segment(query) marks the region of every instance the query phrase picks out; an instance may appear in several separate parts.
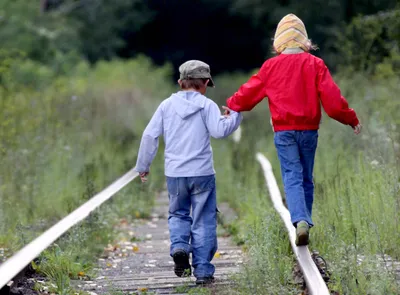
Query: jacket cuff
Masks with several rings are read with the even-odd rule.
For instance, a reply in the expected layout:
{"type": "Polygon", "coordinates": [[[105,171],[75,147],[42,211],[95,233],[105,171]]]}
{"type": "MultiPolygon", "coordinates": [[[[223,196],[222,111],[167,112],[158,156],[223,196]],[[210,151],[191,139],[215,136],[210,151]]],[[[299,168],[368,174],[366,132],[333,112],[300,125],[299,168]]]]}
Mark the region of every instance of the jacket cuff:
{"type": "Polygon", "coordinates": [[[232,97],[231,97],[227,99],[226,102],[227,107],[231,110],[237,112],[235,109],[235,105],[230,101],[232,101],[232,97]]]}
{"type": "Polygon", "coordinates": [[[359,119],[357,117],[353,120],[355,121],[351,124],[351,127],[356,127],[359,123],[359,119]]]}
{"type": "Polygon", "coordinates": [[[149,169],[146,169],[142,167],[139,167],[135,166],[133,170],[136,172],[140,173],[145,172],[149,172],[149,169]]]}

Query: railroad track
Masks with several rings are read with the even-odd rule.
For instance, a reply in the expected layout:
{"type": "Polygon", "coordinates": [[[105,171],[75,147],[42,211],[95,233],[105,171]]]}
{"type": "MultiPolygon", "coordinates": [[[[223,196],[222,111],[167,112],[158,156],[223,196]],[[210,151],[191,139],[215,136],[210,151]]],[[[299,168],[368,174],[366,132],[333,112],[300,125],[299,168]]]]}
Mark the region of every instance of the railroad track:
{"type": "MultiPolygon", "coordinates": [[[[11,287],[14,278],[28,265],[61,236],[74,226],[86,218],[92,212],[108,200],[120,190],[127,185],[139,175],[132,169],[124,175],[60,221],[19,251],[0,266],[0,295],[7,294],[11,287]]],[[[294,242],[295,238],[295,231],[290,222],[290,217],[289,213],[283,204],[281,195],[269,162],[262,154],[258,153],[256,156],[263,169],[270,195],[275,207],[285,224],[289,234],[290,242],[304,276],[308,289],[312,295],[330,295],[327,287],[311,257],[309,250],[306,246],[300,247],[295,246],[294,242]]],[[[156,272],[151,269],[148,275],[146,272],[140,274],[136,282],[133,277],[128,275],[125,279],[122,284],[128,284],[131,289],[134,288],[136,283],[145,285],[143,288],[151,288],[152,281],[145,284],[140,278],[149,277],[152,272],[159,278],[164,280],[165,285],[171,285],[167,289],[182,285],[192,286],[193,282],[172,277],[163,270],[156,272]],[[173,281],[172,286],[168,281],[173,281]],[[130,280],[134,282],[129,285],[130,280]]],[[[223,259],[221,259],[220,271],[216,274],[220,276],[220,284],[227,284],[229,275],[239,270],[237,261],[242,259],[236,257],[235,262],[226,260],[224,265],[223,259]]],[[[221,244],[222,248],[220,252],[227,253],[227,257],[241,253],[239,249],[226,241],[221,244]]],[[[165,228],[160,227],[164,235],[160,234],[158,237],[164,241],[169,239],[165,228]]],[[[168,255],[168,251],[161,247],[156,253],[162,255],[168,255]]],[[[240,135],[233,138],[236,142],[240,141],[240,135]]],[[[171,267],[167,261],[165,267],[171,267]]],[[[149,253],[144,253],[143,259],[149,253]]],[[[166,227],[166,221],[162,222],[166,227]]],[[[154,242],[159,243],[160,239],[154,242]]],[[[156,218],[160,219],[161,215],[156,218]]]]}
{"type": "MultiPolygon", "coordinates": [[[[168,194],[164,191],[156,199],[155,205],[150,219],[137,219],[131,224],[123,223],[117,227],[118,232],[123,233],[119,241],[117,241],[118,247],[110,247],[98,261],[98,276],[90,280],[73,282],[76,289],[93,292],[98,295],[110,294],[112,290],[117,290],[127,294],[138,294],[145,293],[161,295],[170,294],[185,294],[192,288],[196,287],[194,277],[182,278],[176,277],[173,271],[173,262],[169,254],[168,211],[168,194]],[[136,242],[128,242],[133,234],[136,242]]],[[[213,261],[216,267],[216,282],[212,287],[215,294],[223,294],[222,290],[232,283],[230,279],[232,275],[238,272],[243,262],[242,250],[227,237],[218,236],[219,247],[213,261]]],[[[221,210],[222,214],[228,214],[226,206],[221,210]]]]}
{"type": "Polygon", "coordinates": [[[273,173],[271,164],[263,154],[257,153],[256,157],[262,167],[271,199],[277,212],[279,213],[288,231],[290,243],[304,277],[308,289],[311,295],[329,295],[330,293],[316,265],[313,260],[310,252],[307,246],[296,246],[295,243],[296,236],[295,229],[292,224],[290,218],[290,214],[286,207],[284,206],[279,188],[273,173]]]}
{"type": "Polygon", "coordinates": [[[35,259],[46,249],[67,231],[90,215],[93,211],[99,207],[139,175],[132,169],[125,174],[102,191],[94,196],[89,200],[57,223],[37,238],[24,247],[10,258],[3,263],[0,267],[0,291],[1,295],[6,294],[12,286],[13,280],[18,275],[35,259]]]}

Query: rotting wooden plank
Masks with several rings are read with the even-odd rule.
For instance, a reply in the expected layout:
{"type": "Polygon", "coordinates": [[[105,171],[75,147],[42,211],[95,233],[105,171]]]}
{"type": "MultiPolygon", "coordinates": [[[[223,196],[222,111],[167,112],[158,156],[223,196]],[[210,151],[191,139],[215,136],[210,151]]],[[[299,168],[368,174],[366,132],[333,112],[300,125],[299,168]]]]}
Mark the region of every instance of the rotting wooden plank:
{"type": "Polygon", "coordinates": [[[289,212],[283,203],[281,194],[272,170],[272,166],[266,157],[262,153],[257,153],[256,157],[262,167],[272,201],[275,208],[284,222],[289,234],[289,238],[295,255],[302,271],[308,288],[312,295],[330,295],[329,291],[320,273],[311,256],[307,246],[301,246],[299,247],[295,245],[296,233],[291,221],[289,212]]]}
{"type": "MultiPolygon", "coordinates": [[[[196,287],[194,277],[188,278],[179,278],[175,276],[173,269],[173,261],[169,254],[169,236],[167,215],[163,213],[168,211],[168,204],[163,201],[167,197],[163,192],[156,200],[151,221],[137,220],[118,227],[118,231],[120,235],[120,241],[115,241],[118,247],[112,247],[103,254],[97,269],[99,277],[89,281],[73,281],[74,286],[82,290],[88,290],[100,295],[110,294],[110,290],[118,290],[135,294],[141,288],[145,288],[153,294],[176,294],[176,287],[184,286],[191,288],[196,287]],[[151,232],[151,239],[128,242],[132,237],[148,236],[151,232]]],[[[215,288],[227,288],[223,286],[233,285],[229,281],[230,277],[239,271],[243,256],[242,249],[238,246],[234,246],[231,239],[227,237],[218,237],[218,254],[212,260],[216,267],[215,275],[216,281],[215,288]]]]}
{"type": "MultiPolygon", "coordinates": [[[[132,274],[115,277],[110,279],[110,280],[114,281],[123,280],[148,280],[149,278],[149,273],[141,273],[137,274],[132,274]]],[[[151,274],[153,279],[165,279],[169,278],[176,279],[174,278],[180,279],[169,269],[168,271],[160,272],[152,272],[151,274]]],[[[226,268],[216,268],[215,275],[218,276],[218,275],[231,274],[237,273],[240,269],[239,267],[234,267],[230,268],[228,267],[226,268]]],[[[103,276],[102,277],[96,278],[95,281],[104,280],[108,278],[103,276]]]]}
{"type": "MultiPolygon", "coordinates": [[[[134,291],[142,288],[147,290],[148,291],[152,291],[156,290],[158,291],[171,289],[173,292],[175,288],[183,286],[188,287],[197,287],[197,286],[194,281],[189,281],[187,282],[166,282],[162,284],[146,285],[126,285],[120,286],[111,284],[112,287],[118,289],[116,290],[124,292],[129,291],[134,291]]],[[[231,286],[235,284],[226,280],[221,280],[219,281],[215,281],[212,286],[213,287],[227,286],[231,286]]],[[[95,288],[91,288],[90,286],[86,288],[82,288],[83,290],[88,291],[92,291],[99,290],[95,288]]]]}
{"type": "MultiPolygon", "coordinates": [[[[160,250],[164,250],[163,249],[162,247],[157,248],[153,247],[151,248],[139,249],[139,251],[137,251],[137,254],[143,254],[147,255],[154,254],[160,254],[160,250]]],[[[235,251],[236,254],[239,254],[243,252],[236,246],[226,246],[222,245],[224,246],[219,246],[218,251],[225,251],[223,252],[235,251]]]]}
{"type": "MultiPolygon", "coordinates": [[[[218,266],[220,266],[221,267],[225,265],[229,265],[233,266],[237,265],[241,265],[243,262],[242,260],[232,259],[225,259],[227,260],[221,259],[216,259],[211,262],[217,267],[218,266]]],[[[171,268],[172,263],[169,263],[169,261],[167,262],[155,263],[157,267],[162,267],[160,268],[167,267],[171,268]]]]}
{"type": "MultiPolygon", "coordinates": [[[[182,286],[193,287],[197,287],[194,282],[190,282],[192,283],[171,284],[167,284],[155,286],[150,286],[145,288],[151,291],[152,290],[159,290],[171,288],[174,288],[182,286]]],[[[233,283],[228,281],[215,281],[212,286],[212,287],[225,286],[229,286],[233,285],[233,283]]],[[[128,288],[122,288],[119,290],[124,291],[130,291],[133,290],[127,287],[128,288]]]]}
{"type": "MultiPolygon", "coordinates": [[[[182,278],[174,277],[176,278],[159,279],[150,277],[149,279],[137,281],[138,280],[119,280],[121,281],[110,280],[109,284],[114,284],[112,285],[125,288],[140,287],[147,287],[158,288],[158,286],[163,286],[167,284],[180,285],[195,283],[195,279],[194,277],[186,278],[182,278]]],[[[229,279],[229,275],[226,274],[224,275],[219,274],[218,278],[216,282],[216,283],[226,281],[229,279]]]]}

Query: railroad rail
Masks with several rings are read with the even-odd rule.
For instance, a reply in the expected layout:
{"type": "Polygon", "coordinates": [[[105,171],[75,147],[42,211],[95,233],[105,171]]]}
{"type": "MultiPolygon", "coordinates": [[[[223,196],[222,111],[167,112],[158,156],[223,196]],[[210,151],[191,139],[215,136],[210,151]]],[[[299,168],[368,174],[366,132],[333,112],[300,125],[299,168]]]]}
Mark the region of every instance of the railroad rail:
{"type": "Polygon", "coordinates": [[[281,194],[270,163],[266,157],[262,153],[257,153],[256,157],[259,163],[261,164],[269,191],[271,199],[276,210],[280,215],[285,224],[289,234],[289,239],[294,253],[302,271],[308,288],[311,294],[312,295],[329,295],[330,293],[319,271],[312,258],[307,246],[296,246],[295,243],[296,236],[295,229],[292,225],[289,212],[283,203],[281,194]]]}
{"type": "Polygon", "coordinates": [[[0,290],[11,282],[18,274],[47,248],[71,228],[83,220],[95,210],[139,175],[132,169],[115,181],[99,193],[94,196],[88,201],[79,207],[57,223],[33,241],[24,247],[0,266],[0,290]]]}
{"type": "MultiPolygon", "coordinates": [[[[125,174],[68,215],[23,248],[6,261],[0,267],[0,291],[4,287],[10,286],[10,282],[28,265],[36,258],[47,248],[71,228],[83,220],[104,203],[138,176],[138,173],[132,169],[125,174]]],[[[290,221],[290,214],[283,204],[281,194],[272,170],[272,166],[266,157],[260,153],[257,153],[256,158],[262,167],[271,198],[275,208],[284,222],[289,234],[289,238],[294,252],[304,276],[308,289],[312,295],[330,295],[328,289],[322,277],[311,256],[307,246],[296,247],[295,242],[295,230],[290,221]]],[[[239,128],[233,139],[238,144],[241,138],[241,132],[239,128]]]]}

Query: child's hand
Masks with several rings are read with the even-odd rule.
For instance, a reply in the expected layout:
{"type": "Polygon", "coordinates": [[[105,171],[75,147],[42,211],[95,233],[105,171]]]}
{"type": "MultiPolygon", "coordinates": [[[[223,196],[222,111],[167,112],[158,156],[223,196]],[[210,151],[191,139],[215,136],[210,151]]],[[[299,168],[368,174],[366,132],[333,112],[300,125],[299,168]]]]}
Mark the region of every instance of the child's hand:
{"type": "Polygon", "coordinates": [[[223,111],[224,109],[224,113],[223,115],[227,118],[231,117],[230,116],[231,111],[228,107],[224,106],[222,106],[223,111]]]}
{"type": "Polygon", "coordinates": [[[147,181],[147,177],[149,173],[150,172],[143,172],[139,173],[139,175],[141,179],[142,183],[148,182],[147,181]]]}
{"type": "Polygon", "coordinates": [[[356,125],[358,126],[352,127],[354,131],[354,132],[356,135],[360,133],[362,129],[362,125],[360,124],[356,125]]]}

